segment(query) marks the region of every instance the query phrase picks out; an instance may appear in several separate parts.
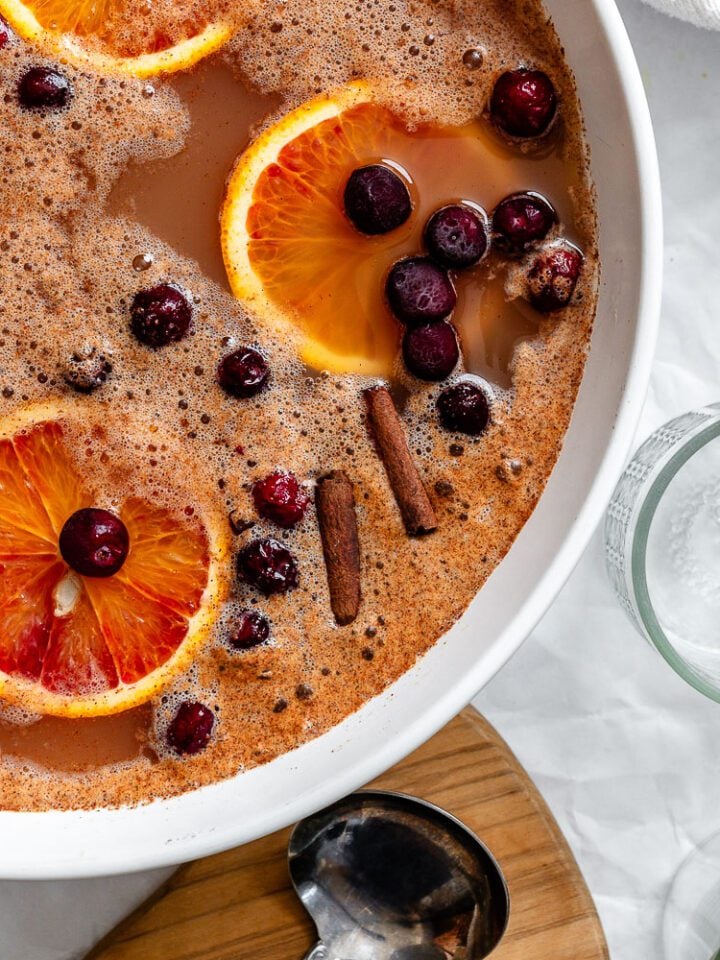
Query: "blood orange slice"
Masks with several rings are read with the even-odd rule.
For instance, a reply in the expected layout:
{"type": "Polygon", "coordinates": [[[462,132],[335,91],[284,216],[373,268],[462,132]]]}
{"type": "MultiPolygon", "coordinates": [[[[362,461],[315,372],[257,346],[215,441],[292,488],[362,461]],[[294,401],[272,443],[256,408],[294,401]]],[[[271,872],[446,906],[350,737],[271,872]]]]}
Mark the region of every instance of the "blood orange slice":
{"type": "Polygon", "coordinates": [[[58,545],[64,522],[78,510],[97,505],[103,494],[84,478],[75,455],[76,422],[84,416],[76,407],[55,405],[28,408],[0,423],[0,697],[37,713],[71,717],[86,717],[119,712],[147,701],[178,673],[186,669],[209,630],[222,591],[217,569],[227,558],[228,546],[223,524],[210,510],[187,513],[130,494],[114,507],[127,529],[130,546],[125,562],[112,577],[81,576],[64,561],[58,545]]]}

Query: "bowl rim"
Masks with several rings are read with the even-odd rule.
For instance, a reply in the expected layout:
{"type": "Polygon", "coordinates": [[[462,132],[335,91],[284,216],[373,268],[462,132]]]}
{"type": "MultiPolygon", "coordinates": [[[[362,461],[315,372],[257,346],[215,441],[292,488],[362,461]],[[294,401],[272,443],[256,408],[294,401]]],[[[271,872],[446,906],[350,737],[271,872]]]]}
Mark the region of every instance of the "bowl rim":
{"type": "MultiPolygon", "coordinates": [[[[18,819],[43,817],[51,829],[61,832],[68,816],[85,822],[91,848],[89,855],[69,859],[37,856],[0,865],[0,877],[7,879],[58,879],[108,876],[166,867],[222,851],[281,829],[368,783],[423,743],[454,717],[462,705],[467,704],[517,650],[547,610],[579,560],[597,526],[626,461],[643,404],[649,379],[659,322],[663,252],[660,178],[651,119],[639,69],[623,22],[614,0],[588,0],[600,24],[626,104],[640,194],[638,202],[640,233],[642,237],[635,332],[627,363],[628,377],[618,399],[617,414],[600,462],[566,538],[521,608],[481,658],[445,692],[406,723],[402,737],[385,738],[355,764],[334,774],[331,784],[321,781],[275,808],[260,811],[250,831],[237,821],[224,828],[197,832],[141,851],[131,844],[108,852],[93,841],[92,820],[98,817],[101,824],[114,815],[131,813],[128,807],[88,811],[0,812],[0,830],[11,829],[18,819]]],[[[183,801],[183,796],[157,802],[169,818],[172,805],[183,801]]]]}

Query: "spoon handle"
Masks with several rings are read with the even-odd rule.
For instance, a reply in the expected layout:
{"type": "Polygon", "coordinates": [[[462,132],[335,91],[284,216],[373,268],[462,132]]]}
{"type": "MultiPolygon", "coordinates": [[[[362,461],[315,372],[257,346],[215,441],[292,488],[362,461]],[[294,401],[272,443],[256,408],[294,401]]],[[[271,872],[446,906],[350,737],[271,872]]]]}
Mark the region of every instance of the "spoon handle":
{"type": "Polygon", "coordinates": [[[329,952],[326,946],[322,941],[317,941],[305,955],[304,960],[328,960],[329,956],[329,952]]]}

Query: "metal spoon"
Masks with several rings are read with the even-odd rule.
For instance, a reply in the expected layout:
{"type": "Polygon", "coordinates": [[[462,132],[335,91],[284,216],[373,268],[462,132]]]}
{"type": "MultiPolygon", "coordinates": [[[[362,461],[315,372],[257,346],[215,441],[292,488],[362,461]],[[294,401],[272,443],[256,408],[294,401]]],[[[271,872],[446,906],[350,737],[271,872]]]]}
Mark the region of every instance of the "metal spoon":
{"type": "Polygon", "coordinates": [[[306,956],[306,960],[478,960],[489,955],[504,935],[509,915],[509,895],[502,873],[489,851],[460,821],[428,802],[400,794],[381,791],[363,791],[351,795],[296,825],[289,842],[289,871],[294,888],[315,923],[319,940],[306,956]]]}

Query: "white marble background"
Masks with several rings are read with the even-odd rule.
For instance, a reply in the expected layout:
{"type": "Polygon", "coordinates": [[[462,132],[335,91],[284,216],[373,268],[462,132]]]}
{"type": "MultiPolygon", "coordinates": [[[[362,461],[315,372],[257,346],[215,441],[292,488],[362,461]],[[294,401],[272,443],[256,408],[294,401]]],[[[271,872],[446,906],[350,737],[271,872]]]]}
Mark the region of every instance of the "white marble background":
{"type": "MultiPolygon", "coordinates": [[[[475,701],[506,738],[550,804],[579,861],[600,910],[613,960],[647,960],[660,957],[661,915],[670,880],[684,857],[709,834],[720,829],[720,708],[685,686],[636,634],[614,601],[603,570],[601,538],[598,534],[555,604],[518,654],[475,701]]],[[[661,331],[651,387],[638,440],[665,420],[693,406],[720,400],[720,91],[720,36],[667,18],[634,0],[618,0],[643,73],[658,142],[666,218],[665,285],[661,331]]],[[[0,883],[0,959],[5,960],[73,960],[154,888],[166,871],[137,876],[55,883],[0,883]]]]}

